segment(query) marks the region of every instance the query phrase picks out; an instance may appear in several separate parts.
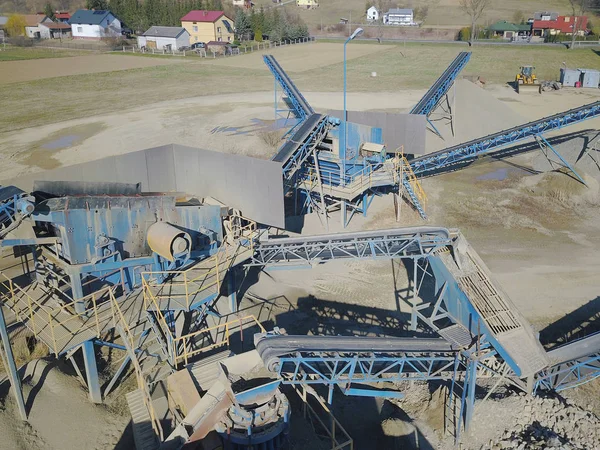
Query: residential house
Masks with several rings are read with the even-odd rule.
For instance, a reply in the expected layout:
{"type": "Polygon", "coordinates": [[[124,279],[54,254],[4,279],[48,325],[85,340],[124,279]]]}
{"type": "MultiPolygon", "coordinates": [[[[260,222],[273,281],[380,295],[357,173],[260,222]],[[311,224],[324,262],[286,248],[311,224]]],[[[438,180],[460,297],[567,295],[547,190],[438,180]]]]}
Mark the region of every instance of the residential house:
{"type": "Polygon", "coordinates": [[[67,38],[71,37],[71,25],[67,23],[59,22],[44,22],[39,24],[40,34],[40,38],[45,39],[58,39],[67,38]]]}
{"type": "Polygon", "coordinates": [[[228,52],[228,43],[223,41],[210,41],[206,43],[206,50],[209,52],[219,55],[227,54],[228,52]]]}
{"type": "Polygon", "coordinates": [[[521,37],[528,37],[531,33],[531,24],[515,24],[502,20],[495,23],[488,28],[489,31],[492,32],[495,37],[501,37],[507,40],[515,40],[521,37]]]}
{"type": "Polygon", "coordinates": [[[54,17],[55,21],[65,23],[69,23],[71,16],[69,12],[65,12],[57,11],[54,17]]]}
{"type": "Polygon", "coordinates": [[[35,14],[31,15],[23,15],[26,24],[25,29],[25,36],[31,38],[40,39],[41,37],[40,23],[49,22],[53,21],[44,14],[35,14]]]}
{"type": "Polygon", "coordinates": [[[251,9],[254,7],[254,3],[250,0],[233,0],[233,6],[236,6],[241,7],[247,9],[251,9]]]}
{"type": "Polygon", "coordinates": [[[232,42],[234,39],[234,21],[230,18],[222,11],[193,10],[181,18],[182,27],[186,29],[190,35],[190,43],[193,44],[197,42],[201,42],[206,43],[211,41],[222,42],[232,42]]]}
{"type": "Polygon", "coordinates": [[[533,36],[545,37],[549,35],[565,34],[569,35],[573,34],[574,27],[576,30],[576,34],[580,35],[584,35],[587,29],[588,21],[587,16],[557,16],[555,20],[534,20],[532,27],[532,32],[533,36]]]}
{"type": "Polygon", "coordinates": [[[90,10],[80,9],[73,14],[70,21],[73,39],[98,39],[114,37],[120,37],[122,33],[122,23],[112,12],[105,10],[90,10]]]}
{"type": "Polygon", "coordinates": [[[8,21],[8,17],[6,16],[0,16],[0,30],[3,30],[5,26],[8,21]]]}
{"type": "Polygon", "coordinates": [[[379,19],[379,12],[377,8],[375,6],[371,6],[367,11],[367,20],[370,21],[378,21],[379,19]]]}
{"type": "Polygon", "coordinates": [[[393,8],[383,15],[383,23],[389,25],[395,25],[408,26],[415,25],[414,20],[414,15],[412,9],[403,9],[393,8]]]}
{"type": "Polygon", "coordinates": [[[313,9],[318,7],[319,5],[319,1],[317,0],[296,0],[296,6],[299,7],[307,9],[313,9]]]}
{"type": "Polygon", "coordinates": [[[534,13],[534,17],[529,22],[533,23],[533,21],[556,21],[560,13],[556,12],[552,12],[544,11],[542,12],[536,12],[534,13]]]}
{"type": "Polygon", "coordinates": [[[190,34],[185,28],[181,27],[152,26],[147,31],[137,38],[139,47],[145,47],[151,49],[165,50],[169,51],[174,50],[178,50],[184,47],[190,47],[190,34]]]}

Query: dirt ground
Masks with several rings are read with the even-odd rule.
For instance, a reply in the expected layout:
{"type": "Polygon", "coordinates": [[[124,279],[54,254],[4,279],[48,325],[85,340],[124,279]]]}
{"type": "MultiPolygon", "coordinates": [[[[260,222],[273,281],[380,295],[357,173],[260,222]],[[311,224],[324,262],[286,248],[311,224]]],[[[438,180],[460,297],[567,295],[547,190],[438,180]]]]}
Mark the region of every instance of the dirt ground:
{"type": "MultiPolygon", "coordinates": [[[[315,44],[308,44],[299,45],[294,46],[291,52],[284,48],[277,49],[277,61],[285,68],[286,72],[303,72],[310,71],[324,66],[343,62],[343,52],[340,52],[340,45],[335,43],[318,43],[319,49],[318,53],[312,51],[315,44]],[[310,58],[307,57],[307,53],[311,54],[310,58]]],[[[250,57],[243,57],[239,58],[226,58],[213,61],[207,59],[206,63],[226,67],[231,67],[251,69],[261,69],[265,66],[262,58],[250,57]]],[[[364,56],[387,50],[392,47],[387,45],[369,46],[359,46],[356,45],[347,47],[347,61],[364,56]]],[[[264,54],[273,53],[274,49],[267,49],[260,52],[264,54]]]]}
{"type": "Polygon", "coordinates": [[[5,84],[67,76],[107,72],[165,65],[186,62],[180,58],[166,59],[158,58],[147,58],[119,55],[90,55],[86,56],[74,56],[67,59],[60,58],[14,61],[5,61],[0,64],[0,84],[5,84]]]}
{"type": "MultiPolygon", "coordinates": [[[[423,180],[429,198],[428,225],[459,227],[519,308],[547,343],[578,326],[574,318],[597,315],[600,237],[599,174],[592,164],[576,161],[579,150],[575,144],[570,148],[556,145],[584,176],[589,187],[584,187],[570,176],[544,169],[538,153],[498,160],[483,160],[463,170],[423,180]]],[[[196,97],[162,102],[121,112],[89,116],[0,135],[0,179],[170,143],[267,158],[277,150],[267,137],[274,119],[271,91],[196,97]]],[[[402,335],[407,325],[408,276],[406,268],[400,263],[346,261],[319,266],[311,270],[277,271],[252,275],[259,281],[249,290],[254,297],[268,300],[270,323],[296,333],[323,334],[402,335]]],[[[60,374],[52,378],[53,368],[41,385],[33,375],[26,392],[35,391],[31,424],[27,427],[15,419],[10,397],[3,396],[0,431],[13,448],[127,448],[121,439],[126,433],[127,416],[87,402],[85,394],[73,377],[60,374]],[[76,435],[68,436],[73,428],[78,430],[76,435]]],[[[457,86],[457,136],[452,138],[447,125],[441,125],[445,142],[428,133],[427,148],[432,150],[600,99],[598,91],[565,90],[540,96],[518,95],[507,85],[487,85],[484,93],[465,81],[457,86]]],[[[355,438],[357,449],[369,449],[377,441],[380,448],[395,448],[394,435],[412,433],[426,443],[419,448],[451,448],[435,437],[440,423],[433,413],[414,420],[406,412],[417,415],[422,392],[399,409],[371,400],[341,399],[336,393],[336,414],[355,438]],[[357,407],[366,413],[357,416],[357,407]]],[[[348,94],[349,109],[396,111],[407,110],[419,100],[425,90],[348,94]]],[[[376,197],[367,217],[354,217],[348,230],[372,229],[423,224],[415,212],[404,206],[401,223],[395,222],[391,197],[376,197]]],[[[342,107],[341,93],[308,91],[304,96],[318,111],[342,107]]],[[[316,215],[304,217],[302,233],[312,234],[325,232],[316,215]]],[[[596,119],[565,129],[562,134],[600,128],[600,121],[596,119]]],[[[330,218],[330,232],[343,230],[337,217],[330,218]]],[[[246,299],[244,308],[264,308],[266,304],[246,299]]],[[[586,387],[592,397],[599,389],[597,382],[586,387]]],[[[600,414],[600,405],[591,404],[588,409],[600,414]]]]}

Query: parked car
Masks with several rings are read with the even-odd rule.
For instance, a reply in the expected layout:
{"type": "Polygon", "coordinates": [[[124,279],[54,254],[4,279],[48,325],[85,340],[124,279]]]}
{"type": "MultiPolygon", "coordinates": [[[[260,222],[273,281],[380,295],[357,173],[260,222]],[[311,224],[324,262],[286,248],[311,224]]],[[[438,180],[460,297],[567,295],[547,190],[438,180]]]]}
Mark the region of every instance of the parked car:
{"type": "Polygon", "coordinates": [[[122,36],[124,36],[129,39],[130,38],[131,38],[134,33],[133,34],[133,30],[127,27],[122,27],[121,32],[122,36]]]}
{"type": "Polygon", "coordinates": [[[195,50],[196,49],[201,49],[206,47],[205,43],[203,42],[196,42],[191,45],[191,49],[195,50]]]}

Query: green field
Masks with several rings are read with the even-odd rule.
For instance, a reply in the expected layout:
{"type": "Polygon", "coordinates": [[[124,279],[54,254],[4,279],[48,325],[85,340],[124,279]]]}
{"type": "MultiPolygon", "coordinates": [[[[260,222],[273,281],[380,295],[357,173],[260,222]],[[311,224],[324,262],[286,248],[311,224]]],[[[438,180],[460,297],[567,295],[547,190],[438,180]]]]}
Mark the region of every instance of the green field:
{"type": "MultiPolygon", "coordinates": [[[[0,132],[8,131],[82,117],[91,116],[158,102],[207,95],[272,90],[273,78],[262,62],[262,54],[258,53],[238,56],[226,60],[233,65],[237,60],[242,68],[221,65],[211,59],[184,63],[93,74],[69,76],[4,85],[0,85],[0,96],[3,100],[3,111],[8,112],[0,123],[0,132]],[[254,58],[250,67],[242,67],[250,61],[243,58],[254,58]]],[[[386,50],[372,53],[348,61],[348,91],[377,92],[397,91],[404,89],[426,89],[433,83],[459,51],[464,50],[467,46],[447,44],[408,44],[387,46],[386,50]],[[369,75],[374,71],[378,73],[375,79],[369,75]]],[[[568,66],[600,69],[600,55],[593,49],[566,50],[562,47],[504,46],[474,46],[472,58],[462,74],[481,76],[488,83],[503,84],[513,80],[521,64],[535,64],[540,79],[557,79],[562,62],[568,66]]],[[[329,64],[325,63],[315,69],[295,72],[288,69],[291,76],[301,90],[309,92],[342,91],[342,63],[329,64]]],[[[319,44],[292,46],[285,50],[300,63],[308,58],[319,58],[319,44]]]]}
{"type": "Polygon", "coordinates": [[[3,50],[0,45],[0,61],[6,61],[29,60],[33,59],[56,58],[89,54],[89,52],[57,49],[41,48],[32,48],[14,47],[8,46],[3,50]]]}

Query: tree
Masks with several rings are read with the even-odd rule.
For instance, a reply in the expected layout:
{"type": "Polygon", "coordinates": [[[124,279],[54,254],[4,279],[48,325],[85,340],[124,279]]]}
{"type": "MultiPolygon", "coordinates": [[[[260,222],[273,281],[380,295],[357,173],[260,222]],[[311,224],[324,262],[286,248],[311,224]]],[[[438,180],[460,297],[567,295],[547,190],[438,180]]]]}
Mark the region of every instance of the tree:
{"type": "Polygon", "coordinates": [[[44,14],[49,18],[53,20],[55,19],[54,11],[52,6],[50,2],[47,2],[44,8],[44,14]]]}
{"type": "Polygon", "coordinates": [[[476,24],[491,3],[491,0],[460,0],[459,5],[461,9],[464,13],[468,15],[471,21],[471,30],[469,44],[471,46],[473,42],[475,34],[475,30],[476,24]]]}
{"type": "Polygon", "coordinates": [[[514,12],[512,19],[514,24],[523,24],[525,20],[525,17],[523,11],[519,10],[518,10],[514,12]]]}
{"type": "Polygon", "coordinates": [[[571,7],[573,18],[573,27],[571,37],[571,41],[570,50],[574,49],[574,45],[578,34],[582,29],[582,17],[589,7],[590,0],[569,0],[571,7]]]}
{"type": "Polygon", "coordinates": [[[108,8],[108,1],[106,0],[86,0],[86,8],[88,9],[103,10],[107,10],[108,8]]]}
{"type": "Polygon", "coordinates": [[[249,19],[247,15],[243,10],[239,9],[236,13],[235,22],[235,28],[236,38],[239,40],[247,40],[251,32],[252,27],[249,19]]]}
{"type": "Polygon", "coordinates": [[[14,37],[19,36],[23,36],[25,33],[26,21],[23,15],[16,14],[12,14],[8,19],[5,25],[5,29],[10,37],[14,37]]]}

